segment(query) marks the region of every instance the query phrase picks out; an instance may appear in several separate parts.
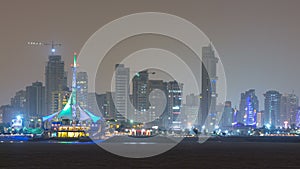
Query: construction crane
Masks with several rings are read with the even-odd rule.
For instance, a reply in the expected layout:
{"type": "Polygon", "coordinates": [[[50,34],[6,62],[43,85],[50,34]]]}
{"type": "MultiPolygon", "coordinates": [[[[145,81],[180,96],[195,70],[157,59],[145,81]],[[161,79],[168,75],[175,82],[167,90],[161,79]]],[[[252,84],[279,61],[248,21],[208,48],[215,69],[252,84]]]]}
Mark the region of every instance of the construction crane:
{"type": "Polygon", "coordinates": [[[28,45],[33,46],[51,46],[51,54],[54,55],[56,51],[56,47],[59,47],[63,44],[59,43],[54,43],[54,41],[51,41],[51,43],[45,42],[29,41],[31,42],[27,42],[28,45]]]}

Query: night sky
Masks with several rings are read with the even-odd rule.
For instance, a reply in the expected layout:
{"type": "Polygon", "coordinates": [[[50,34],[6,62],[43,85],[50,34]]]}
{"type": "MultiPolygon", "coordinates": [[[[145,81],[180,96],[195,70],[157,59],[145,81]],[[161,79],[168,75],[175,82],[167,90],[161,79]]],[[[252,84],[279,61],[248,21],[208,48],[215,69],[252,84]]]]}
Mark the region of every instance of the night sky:
{"type": "Polygon", "coordinates": [[[132,1],[84,1],[66,0],[62,2],[58,0],[45,1],[31,0],[22,1],[18,0],[0,0],[0,54],[1,58],[0,75],[0,105],[9,103],[10,98],[14,96],[15,92],[22,89],[36,81],[44,81],[44,71],[50,47],[31,47],[27,45],[27,41],[44,41],[48,42],[52,40],[64,44],[58,50],[58,54],[62,54],[63,58],[66,63],[66,69],[70,72],[69,65],[71,64],[73,51],[79,51],[90,36],[103,25],[122,16],[138,12],[163,12],[173,14],[188,20],[199,27],[212,41],[218,52],[224,66],[227,79],[228,91],[227,100],[232,100],[234,105],[239,105],[240,93],[251,88],[255,88],[260,102],[260,108],[263,108],[263,93],[270,89],[278,90],[282,93],[292,92],[293,89],[296,94],[300,96],[300,82],[299,78],[300,68],[300,19],[300,0],[269,0],[243,1],[239,0],[181,1],[170,0],[144,1],[140,0],[132,1]]]}

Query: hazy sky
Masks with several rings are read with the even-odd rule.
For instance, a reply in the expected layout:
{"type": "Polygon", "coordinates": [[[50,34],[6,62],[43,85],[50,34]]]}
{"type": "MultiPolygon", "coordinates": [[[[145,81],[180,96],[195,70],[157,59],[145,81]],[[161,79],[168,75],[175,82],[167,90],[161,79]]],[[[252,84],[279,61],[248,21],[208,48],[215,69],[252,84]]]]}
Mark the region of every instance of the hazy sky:
{"type": "Polygon", "coordinates": [[[274,89],[284,93],[293,91],[300,96],[300,81],[298,76],[300,72],[300,19],[300,1],[296,0],[243,0],[211,0],[177,1],[173,0],[165,1],[159,0],[145,1],[141,0],[131,1],[96,1],[54,0],[49,1],[31,0],[22,1],[18,0],[0,0],[0,54],[1,58],[0,75],[0,105],[9,103],[11,97],[19,90],[35,81],[44,81],[44,69],[49,51],[49,47],[30,47],[26,45],[26,41],[49,41],[53,40],[62,43],[62,47],[58,49],[58,53],[63,55],[68,72],[72,59],[72,51],[79,51],[85,42],[94,32],[107,23],[122,16],[138,12],[163,12],[173,14],[186,19],[199,27],[213,42],[222,60],[227,78],[228,92],[228,100],[233,100],[233,105],[237,105],[240,98],[240,93],[251,88],[255,88],[262,108],[263,102],[263,93],[269,89],[274,89]]]}

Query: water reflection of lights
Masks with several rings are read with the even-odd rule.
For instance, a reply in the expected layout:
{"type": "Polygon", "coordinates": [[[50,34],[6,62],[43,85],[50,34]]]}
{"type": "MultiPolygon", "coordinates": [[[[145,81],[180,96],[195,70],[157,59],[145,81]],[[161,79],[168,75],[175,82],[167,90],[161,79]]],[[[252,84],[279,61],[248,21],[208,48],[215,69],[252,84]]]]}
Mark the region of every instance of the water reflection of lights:
{"type": "Polygon", "coordinates": [[[144,144],[142,145],[151,144],[157,144],[154,142],[124,142],[121,144],[132,144],[130,145],[135,144],[144,144]]]}

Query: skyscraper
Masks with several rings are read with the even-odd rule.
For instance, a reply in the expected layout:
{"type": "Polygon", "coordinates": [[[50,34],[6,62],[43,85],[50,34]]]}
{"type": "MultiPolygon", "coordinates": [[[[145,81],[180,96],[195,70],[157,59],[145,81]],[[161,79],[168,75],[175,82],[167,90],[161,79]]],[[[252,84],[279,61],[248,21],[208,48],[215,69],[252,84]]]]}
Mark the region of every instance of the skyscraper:
{"type": "Polygon", "coordinates": [[[263,111],[261,111],[257,113],[257,127],[260,127],[258,128],[262,127],[264,122],[262,121],[264,121],[263,116],[263,111]]]}
{"type": "Polygon", "coordinates": [[[132,81],[133,87],[132,85],[133,92],[132,90],[133,100],[133,105],[137,111],[144,111],[148,110],[149,107],[148,102],[148,90],[147,92],[148,84],[148,72],[146,71],[140,71],[142,72],[138,72],[133,78],[132,81]]]}
{"type": "Polygon", "coordinates": [[[71,93],[70,91],[53,91],[51,97],[51,112],[57,112],[63,109],[69,98],[71,93]]]}
{"type": "Polygon", "coordinates": [[[115,119],[115,108],[111,92],[107,92],[103,94],[96,94],[96,96],[97,104],[101,113],[104,118],[108,120],[113,119],[115,119]]]}
{"type": "MultiPolygon", "coordinates": [[[[100,105],[97,103],[98,99],[97,101],[97,96],[98,94],[94,92],[89,92],[87,98],[87,110],[90,110],[88,111],[98,114],[96,115],[100,115],[99,108],[100,105]]],[[[103,116],[104,116],[103,112],[101,112],[103,116]]]]}
{"type": "Polygon", "coordinates": [[[265,98],[265,103],[264,118],[264,122],[265,124],[269,124],[275,126],[282,126],[284,125],[280,123],[280,112],[281,96],[282,96],[279,92],[274,90],[269,90],[271,91],[268,91],[264,94],[265,98]]]}
{"type": "Polygon", "coordinates": [[[292,93],[293,94],[288,94],[282,95],[281,100],[281,106],[280,123],[283,124],[285,120],[286,121],[287,121],[289,125],[294,124],[296,124],[296,117],[298,112],[299,100],[298,96],[292,93]]]}
{"type": "MultiPolygon", "coordinates": [[[[253,89],[251,89],[247,91],[246,92],[241,94],[241,98],[239,110],[240,115],[244,115],[243,120],[244,118],[244,124],[248,126],[256,126],[256,113],[258,112],[259,106],[259,102],[257,97],[255,94],[255,90],[253,89]]],[[[238,119],[239,122],[242,119],[238,119]]]]}
{"type": "Polygon", "coordinates": [[[16,92],[15,96],[12,98],[11,99],[11,104],[12,108],[20,112],[20,113],[24,113],[26,105],[26,91],[22,90],[21,90],[17,92],[16,92]]]}
{"type": "Polygon", "coordinates": [[[182,108],[182,112],[186,117],[186,127],[190,128],[193,125],[197,125],[194,123],[197,123],[197,118],[200,110],[200,99],[199,95],[191,94],[187,95],[186,96],[186,104],[184,104],[182,108]]]}
{"type": "Polygon", "coordinates": [[[233,110],[231,105],[231,101],[226,101],[225,104],[224,109],[221,120],[221,126],[224,127],[228,127],[232,126],[233,120],[233,110]]]}
{"type": "Polygon", "coordinates": [[[207,119],[208,115],[212,113],[216,113],[215,109],[216,105],[217,94],[216,91],[216,85],[217,77],[216,75],[218,58],[216,57],[211,45],[202,48],[202,89],[200,106],[201,108],[200,114],[198,116],[198,121],[199,125],[204,125],[206,119],[207,119]]]}
{"type": "Polygon", "coordinates": [[[10,124],[13,118],[14,118],[18,115],[20,115],[20,112],[14,110],[14,108],[10,105],[2,105],[4,106],[0,106],[0,113],[1,119],[1,123],[10,124]]]}
{"type": "Polygon", "coordinates": [[[186,95],[186,105],[189,106],[194,106],[192,107],[196,106],[200,106],[199,102],[200,103],[199,95],[191,94],[190,95],[186,95]]]}
{"type": "Polygon", "coordinates": [[[77,75],[77,104],[83,108],[85,109],[87,108],[88,86],[88,77],[87,72],[78,72],[77,75]]]}
{"type": "Polygon", "coordinates": [[[130,115],[127,114],[128,110],[129,92],[130,88],[129,83],[129,68],[124,67],[124,65],[122,64],[116,64],[115,69],[115,106],[117,110],[118,114],[117,112],[116,119],[119,121],[125,121],[131,118],[130,115]]]}
{"type": "Polygon", "coordinates": [[[147,94],[148,92],[148,102],[149,112],[147,121],[153,121],[160,122],[163,124],[168,124],[167,120],[168,116],[167,109],[168,109],[167,102],[167,82],[163,82],[163,80],[149,80],[148,83],[147,94]],[[151,105],[150,103],[151,101],[151,105]]]}
{"type": "Polygon", "coordinates": [[[26,89],[26,115],[28,119],[30,118],[34,119],[35,118],[40,118],[45,115],[45,88],[42,83],[43,82],[33,82],[31,86],[27,86],[26,89]]]}
{"type": "Polygon", "coordinates": [[[183,84],[181,83],[176,82],[178,81],[171,81],[167,83],[168,100],[167,102],[169,118],[168,116],[169,121],[169,125],[175,127],[180,127],[181,125],[182,120],[180,119],[181,115],[182,102],[182,98],[183,92],[182,94],[183,84]]]}
{"type": "Polygon", "coordinates": [[[54,97],[51,95],[64,90],[67,88],[66,74],[64,68],[64,63],[61,59],[61,56],[59,55],[51,55],[47,58],[49,59],[45,68],[45,80],[46,100],[46,114],[54,113],[55,112],[51,112],[54,103],[52,102],[53,100],[52,98],[54,97]]]}

